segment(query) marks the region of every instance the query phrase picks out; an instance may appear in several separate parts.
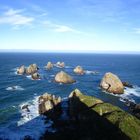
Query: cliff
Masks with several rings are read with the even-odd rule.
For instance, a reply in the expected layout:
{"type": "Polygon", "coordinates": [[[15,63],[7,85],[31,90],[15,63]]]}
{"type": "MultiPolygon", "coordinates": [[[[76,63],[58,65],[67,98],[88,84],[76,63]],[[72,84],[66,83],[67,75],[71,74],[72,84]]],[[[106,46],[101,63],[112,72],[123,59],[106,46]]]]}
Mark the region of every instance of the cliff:
{"type": "Polygon", "coordinates": [[[83,94],[77,89],[71,93],[69,97],[70,97],[70,101],[69,105],[70,111],[70,115],[73,119],[77,119],[81,124],[84,123],[86,128],[89,124],[91,129],[92,127],[93,129],[93,133],[96,132],[97,134],[100,133],[100,135],[106,135],[103,137],[108,136],[105,138],[111,139],[111,137],[117,139],[124,138],[122,139],[140,140],[140,120],[139,120],[135,117],[124,111],[118,107],[116,106],[111,105],[113,104],[103,102],[103,101],[92,96],[87,96],[83,94]],[[94,128],[99,129],[98,132],[94,131],[94,128]],[[105,131],[106,133],[106,129],[109,133],[110,134],[104,134],[105,131]]]}

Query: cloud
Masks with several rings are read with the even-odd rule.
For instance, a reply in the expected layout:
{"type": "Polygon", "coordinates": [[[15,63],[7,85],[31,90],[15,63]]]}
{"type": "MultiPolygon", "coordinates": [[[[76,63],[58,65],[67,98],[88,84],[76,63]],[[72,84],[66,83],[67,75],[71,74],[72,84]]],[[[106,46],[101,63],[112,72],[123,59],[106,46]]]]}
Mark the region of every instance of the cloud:
{"type": "Polygon", "coordinates": [[[53,31],[62,33],[69,32],[79,33],[81,32],[74,29],[71,27],[64,25],[56,24],[49,21],[45,21],[44,24],[45,26],[53,30],[53,31]]]}
{"type": "Polygon", "coordinates": [[[54,31],[59,32],[74,32],[75,30],[67,26],[61,25],[56,25],[54,31]]]}
{"type": "Polygon", "coordinates": [[[28,25],[33,24],[31,23],[35,20],[34,19],[33,17],[25,16],[23,14],[24,9],[23,11],[23,9],[17,10],[11,9],[9,9],[3,13],[0,17],[0,24],[6,24],[19,26],[24,25],[28,25]]]}

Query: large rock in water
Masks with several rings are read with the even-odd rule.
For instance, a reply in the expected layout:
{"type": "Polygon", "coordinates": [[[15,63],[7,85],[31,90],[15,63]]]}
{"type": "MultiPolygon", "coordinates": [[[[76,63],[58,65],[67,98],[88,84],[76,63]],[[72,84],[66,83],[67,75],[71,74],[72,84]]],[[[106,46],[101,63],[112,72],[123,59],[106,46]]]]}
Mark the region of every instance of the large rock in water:
{"type": "Polygon", "coordinates": [[[63,62],[57,62],[56,65],[57,66],[61,68],[64,68],[65,67],[65,63],[63,62]]]}
{"type": "Polygon", "coordinates": [[[53,118],[57,117],[58,113],[60,116],[61,110],[61,97],[55,97],[57,96],[50,94],[47,93],[43,94],[41,97],[40,95],[38,102],[39,100],[39,114],[47,115],[48,116],[52,118],[53,118]]]}
{"type": "Polygon", "coordinates": [[[24,74],[26,70],[25,66],[23,65],[21,66],[17,69],[17,73],[20,74],[24,74]]]}
{"type": "Polygon", "coordinates": [[[39,74],[40,73],[33,73],[31,76],[33,80],[37,80],[41,78],[39,74]]]}
{"type": "Polygon", "coordinates": [[[37,72],[39,68],[38,67],[36,64],[32,64],[28,66],[26,70],[26,74],[32,74],[37,72]]]}
{"type": "Polygon", "coordinates": [[[56,74],[55,79],[55,81],[59,83],[70,84],[75,82],[75,80],[69,75],[65,72],[64,71],[60,71],[60,72],[56,74]]]}
{"type": "Polygon", "coordinates": [[[108,72],[110,73],[106,73],[103,78],[100,84],[101,88],[107,91],[108,92],[116,94],[120,94],[124,93],[124,87],[121,81],[118,77],[118,76],[115,75],[115,74],[108,72]]]}
{"type": "Polygon", "coordinates": [[[77,89],[70,94],[69,99],[69,111],[71,118],[77,122],[78,122],[77,130],[76,132],[77,134],[81,133],[79,137],[82,136],[82,139],[91,139],[89,140],[96,139],[102,139],[106,140],[111,139],[117,140],[121,139],[126,140],[140,140],[140,120],[119,108],[119,107],[111,105],[113,104],[103,102],[103,101],[92,96],[87,96],[82,93],[77,89]]]}
{"type": "Polygon", "coordinates": [[[83,75],[85,72],[81,66],[77,66],[73,71],[78,74],[83,75]]]}
{"type": "Polygon", "coordinates": [[[53,64],[50,62],[48,62],[46,67],[44,67],[48,70],[52,69],[53,68],[53,64]]]}

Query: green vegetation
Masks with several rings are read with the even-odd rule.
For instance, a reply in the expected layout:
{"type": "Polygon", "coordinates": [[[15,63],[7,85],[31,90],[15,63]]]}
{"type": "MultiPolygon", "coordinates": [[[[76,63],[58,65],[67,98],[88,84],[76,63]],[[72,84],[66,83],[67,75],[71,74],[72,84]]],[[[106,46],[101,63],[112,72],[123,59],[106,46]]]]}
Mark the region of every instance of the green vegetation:
{"type": "MultiPolygon", "coordinates": [[[[78,97],[79,101],[86,105],[89,109],[90,107],[90,113],[91,111],[92,110],[97,113],[97,114],[103,118],[108,120],[111,123],[117,127],[126,135],[131,139],[134,140],[140,140],[140,120],[139,120],[135,117],[124,111],[118,107],[111,105],[113,104],[107,103],[106,103],[102,101],[101,100],[94,97],[90,96],[83,95],[80,91],[76,89],[74,92],[76,93],[76,97],[78,97]]],[[[81,113],[85,117],[89,118],[89,111],[85,110],[85,107],[82,111],[82,109],[80,109],[81,112],[77,112],[77,114],[80,113],[80,117],[81,115],[81,113]]],[[[91,120],[93,116],[90,114],[90,120],[91,120]]],[[[73,102],[74,104],[74,100],[72,98],[73,102]]],[[[74,107],[76,107],[75,105],[74,107]]],[[[79,106],[78,108],[80,108],[79,106]]]]}

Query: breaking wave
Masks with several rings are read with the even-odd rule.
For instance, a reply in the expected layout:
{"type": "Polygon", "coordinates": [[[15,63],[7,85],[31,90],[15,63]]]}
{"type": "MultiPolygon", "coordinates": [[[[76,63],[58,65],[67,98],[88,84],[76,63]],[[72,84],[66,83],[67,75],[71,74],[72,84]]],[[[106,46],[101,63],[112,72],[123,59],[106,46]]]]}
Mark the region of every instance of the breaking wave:
{"type": "Polygon", "coordinates": [[[25,89],[20,86],[16,86],[18,85],[14,86],[11,86],[6,88],[6,90],[11,91],[21,91],[25,89]]]}
{"type": "Polygon", "coordinates": [[[44,116],[39,115],[38,108],[38,98],[40,97],[35,97],[34,100],[20,104],[19,106],[20,110],[21,118],[16,124],[16,128],[14,125],[13,130],[10,125],[9,127],[2,129],[4,130],[0,130],[0,139],[6,140],[4,139],[15,140],[23,140],[26,136],[26,138],[30,138],[36,140],[38,140],[45,132],[45,130],[53,132],[54,131],[51,127],[53,123],[51,120],[48,120],[46,124],[45,121],[46,117],[44,116]]]}

